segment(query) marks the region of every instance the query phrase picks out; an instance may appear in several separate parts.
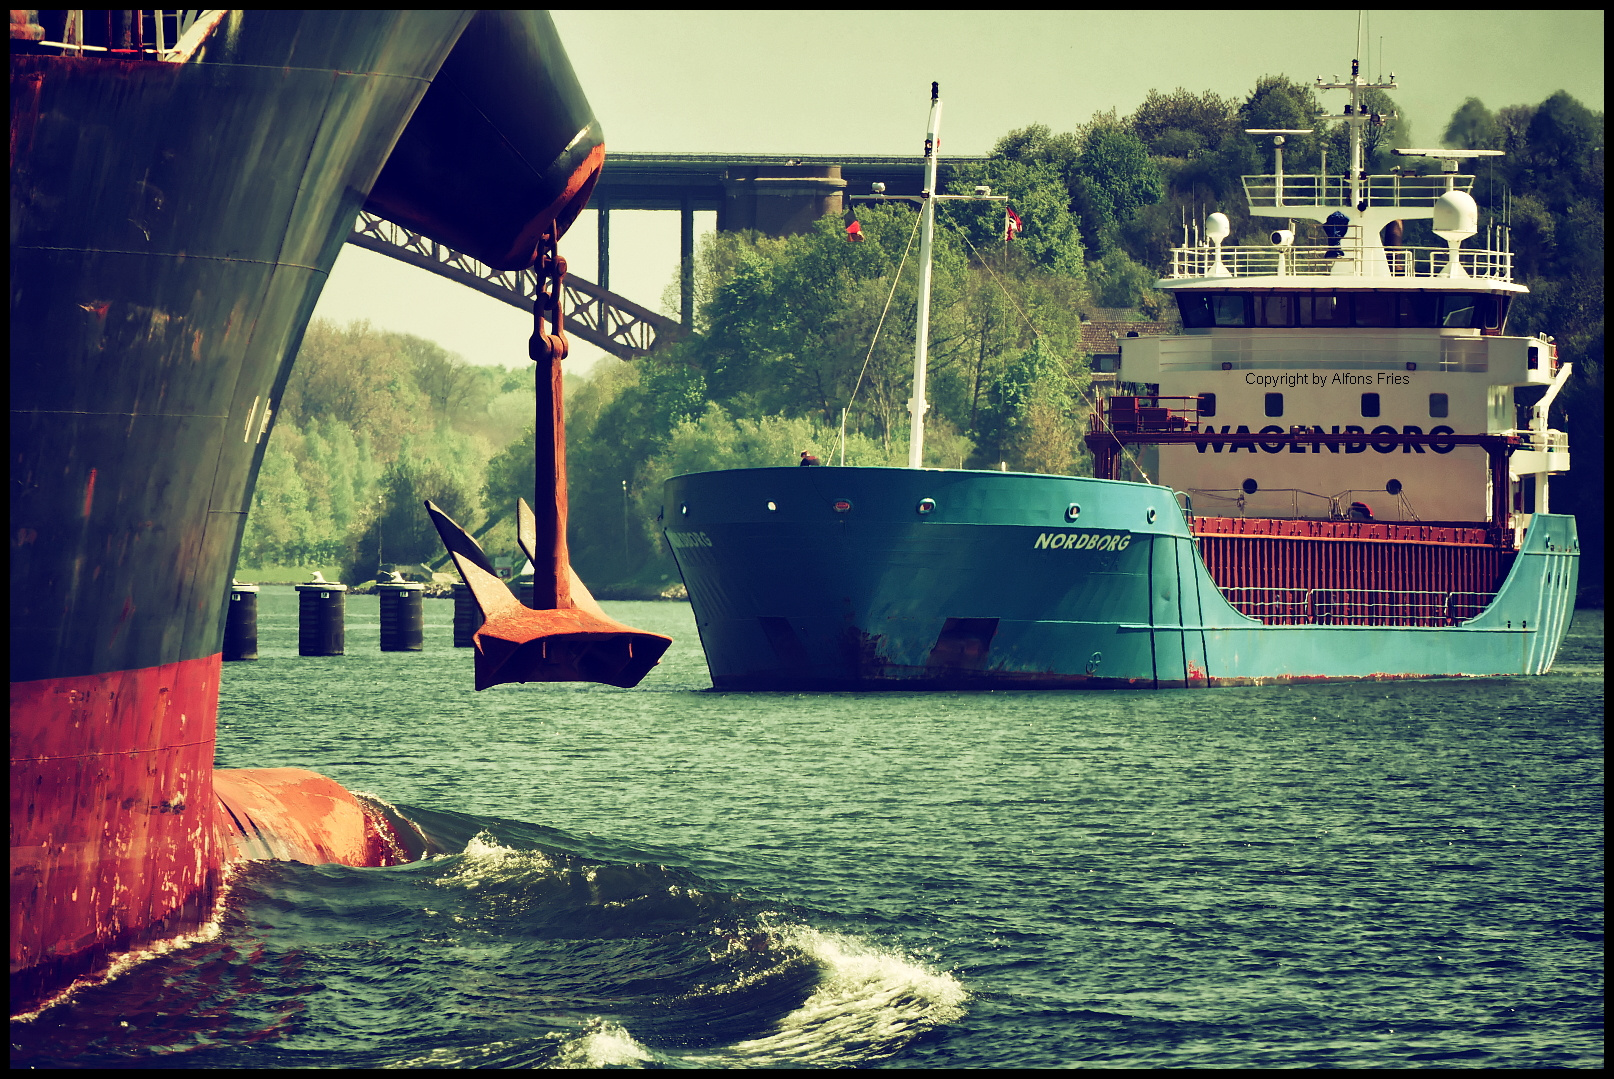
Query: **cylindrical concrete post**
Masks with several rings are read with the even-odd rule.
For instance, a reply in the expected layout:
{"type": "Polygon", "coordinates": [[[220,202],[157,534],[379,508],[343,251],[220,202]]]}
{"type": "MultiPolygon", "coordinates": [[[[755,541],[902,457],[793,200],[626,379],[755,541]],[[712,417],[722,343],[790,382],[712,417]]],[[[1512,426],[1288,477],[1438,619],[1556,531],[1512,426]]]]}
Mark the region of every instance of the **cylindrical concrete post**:
{"type": "Polygon", "coordinates": [[[479,627],[478,610],[468,586],[462,583],[456,583],[453,587],[454,619],[453,628],[453,639],[454,647],[470,647],[474,646],[473,635],[479,627]]]}
{"type": "Polygon", "coordinates": [[[226,610],[222,656],[223,661],[251,661],[258,659],[257,624],[257,604],[259,589],[257,585],[232,583],[226,610]]]}
{"type": "Polygon", "coordinates": [[[376,586],[380,601],[380,650],[385,651],[423,651],[424,633],[423,600],[425,584],[417,582],[400,581],[381,583],[376,586]]]}
{"type": "Polygon", "coordinates": [[[299,654],[303,656],[343,656],[345,649],[345,600],[347,585],[338,583],[315,582],[295,586],[299,596],[299,654]]]}

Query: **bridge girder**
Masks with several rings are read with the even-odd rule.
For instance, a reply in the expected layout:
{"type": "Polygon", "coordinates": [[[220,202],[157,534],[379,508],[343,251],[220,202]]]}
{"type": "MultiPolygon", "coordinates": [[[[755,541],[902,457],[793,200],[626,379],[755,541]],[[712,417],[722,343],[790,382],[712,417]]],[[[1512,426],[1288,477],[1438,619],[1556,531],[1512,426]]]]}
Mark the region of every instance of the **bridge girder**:
{"type": "MultiPolygon", "coordinates": [[[[533,270],[500,271],[370,212],[360,212],[347,242],[433,273],[530,313],[536,296],[536,276],[533,270]]],[[[676,321],[642,307],[587,280],[568,273],[565,283],[565,331],[623,360],[633,360],[685,336],[686,331],[676,321]]]]}

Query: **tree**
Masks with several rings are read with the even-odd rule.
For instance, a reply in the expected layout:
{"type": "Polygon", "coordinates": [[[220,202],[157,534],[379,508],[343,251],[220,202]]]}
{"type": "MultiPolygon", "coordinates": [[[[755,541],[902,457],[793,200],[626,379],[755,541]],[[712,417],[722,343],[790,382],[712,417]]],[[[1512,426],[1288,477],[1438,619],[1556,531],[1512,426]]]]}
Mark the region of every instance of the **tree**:
{"type": "Polygon", "coordinates": [[[1255,86],[1238,109],[1238,129],[1244,129],[1311,129],[1324,112],[1312,87],[1297,83],[1282,75],[1267,75],[1259,78],[1255,86]]]}
{"type": "MultiPolygon", "coordinates": [[[[485,429],[488,403],[498,394],[503,373],[502,369],[476,367],[469,364],[460,355],[450,352],[434,342],[409,334],[389,334],[390,342],[408,365],[414,384],[425,397],[434,416],[446,419],[459,430],[474,432],[485,429]]],[[[512,350],[516,358],[521,358],[519,347],[512,350]]]]}
{"type": "Polygon", "coordinates": [[[1236,103],[1212,92],[1194,93],[1179,87],[1167,95],[1151,89],[1143,102],[1127,121],[1127,126],[1153,156],[1188,159],[1218,150],[1226,139],[1236,133],[1236,103]]]}
{"type": "Polygon", "coordinates": [[[405,436],[431,430],[431,404],[415,383],[410,364],[394,335],[377,332],[366,321],[339,328],[321,319],[310,324],[282,399],[281,412],[298,425],[334,417],[354,430],[369,432],[382,459],[392,459],[405,436]]]}
{"type": "Polygon", "coordinates": [[[273,564],[299,565],[303,563],[314,524],[308,489],[298,471],[295,449],[301,449],[302,434],[293,423],[282,422],[277,424],[265,450],[242,543],[240,564],[250,566],[273,564]]]}
{"type": "Polygon", "coordinates": [[[431,439],[411,440],[380,483],[375,515],[354,543],[344,569],[349,584],[371,580],[387,565],[412,565],[436,560],[442,553],[441,541],[424,508],[423,502],[429,499],[469,532],[480,523],[481,494],[485,484],[483,458],[474,441],[443,428],[431,439]]]}
{"type": "Polygon", "coordinates": [[[1074,376],[1076,365],[1062,358],[1049,342],[1039,337],[1006,364],[1002,375],[993,385],[978,425],[980,444],[976,457],[978,467],[991,467],[1000,461],[1013,463],[1019,470],[1071,475],[1076,470],[1081,452],[1076,405],[1077,393],[1085,380],[1074,376]]]}
{"type": "Polygon", "coordinates": [[[1601,201],[1602,187],[1601,161],[1604,144],[1602,120],[1569,94],[1559,90],[1540,105],[1530,120],[1527,132],[1527,148],[1516,176],[1518,182],[1530,186],[1544,202],[1558,212],[1564,212],[1580,197],[1594,197],[1601,201]]]}
{"type": "Polygon", "coordinates": [[[1119,245],[1121,228],[1133,219],[1141,208],[1159,201],[1165,192],[1162,178],[1142,142],[1121,125],[1096,124],[1086,138],[1077,166],[1080,183],[1075,193],[1075,205],[1082,222],[1082,235],[1088,249],[1100,256],[1119,245]]]}
{"type": "Polygon", "coordinates": [[[1443,134],[1442,145],[1449,148],[1478,149],[1500,149],[1501,134],[1495,115],[1476,97],[1469,97],[1454,113],[1443,134]]]}
{"type": "Polygon", "coordinates": [[[1016,239],[1005,243],[1005,215],[1002,203],[946,202],[938,209],[938,222],[959,229],[970,247],[975,262],[1005,250],[1011,244],[1033,264],[1059,275],[1079,280],[1084,276],[1083,248],[1078,223],[1069,208],[1069,192],[1057,166],[1047,161],[1023,161],[993,158],[983,165],[960,166],[946,189],[950,194],[969,194],[978,185],[990,186],[995,194],[1005,195],[1024,225],[1016,239]]]}

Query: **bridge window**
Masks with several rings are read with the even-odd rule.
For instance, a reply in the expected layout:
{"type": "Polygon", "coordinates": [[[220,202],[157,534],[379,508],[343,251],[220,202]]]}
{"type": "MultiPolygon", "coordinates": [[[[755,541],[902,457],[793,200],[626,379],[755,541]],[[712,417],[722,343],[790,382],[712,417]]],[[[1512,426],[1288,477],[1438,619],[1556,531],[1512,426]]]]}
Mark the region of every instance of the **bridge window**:
{"type": "Polygon", "coordinates": [[[1366,417],[1380,417],[1380,395],[1376,393],[1362,393],[1361,398],[1361,416],[1366,417]]]}
{"type": "Polygon", "coordinates": [[[1283,416],[1284,395],[1280,393],[1266,393],[1265,398],[1265,417],[1279,417],[1283,416]]]}
{"type": "Polygon", "coordinates": [[[1505,324],[1510,298],[1495,295],[1481,294],[1448,293],[1443,295],[1410,294],[1402,296],[1400,325],[1435,326],[1446,328],[1475,328],[1489,334],[1500,333],[1505,324]],[[1433,305],[1435,310],[1431,314],[1427,305],[1433,305]]]}
{"type": "Polygon", "coordinates": [[[1214,417],[1216,413],[1216,393],[1201,393],[1198,398],[1199,404],[1198,410],[1199,416],[1203,418],[1214,417]]]}
{"type": "Polygon", "coordinates": [[[1449,414],[1448,394],[1443,393],[1430,393],[1429,398],[1429,416],[1433,418],[1446,418],[1449,414]]]}
{"type": "Polygon", "coordinates": [[[1398,296],[1396,326],[1411,328],[1431,328],[1439,325],[1438,316],[1439,308],[1438,297],[1425,293],[1403,293],[1398,296]]]}
{"type": "Polygon", "coordinates": [[[1494,334],[1501,332],[1506,317],[1508,300],[1500,296],[1482,296],[1477,298],[1476,311],[1476,324],[1483,331],[1494,334]]]}
{"type": "Polygon", "coordinates": [[[1441,297],[1442,316],[1441,325],[1448,328],[1473,328],[1476,324],[1476,296],[1459,294],[1441,297]]]}
{"type": "Polygon", "coordinates": [[[1257,296],[1254,303],[1256,310],[1258,323],[1263,326],[1278,327],[1287,327],[1293,325],[1293,309],[1295,297],[1291,295],[1281,294],[1257,296]]]}
{"type": "Polygon", "coordinates": [[[1250,325],[1246,297],[1238,294],[1198,293],[1178,293],[1178,301],[1185,328],[1233,327],[1250,325]]]}
{"type": "Polygon", "coordinates": [[[1348,297],[1334,294],[1314,294],[1298,298],[1296,324],[1302,326],[1330,327],[1337,326],[1345,326],[1350,324],[1350,306],[1348,297]]]}
{"type": "Polygon", "coordinates": [[[1212,312],[1215,326],[1238,327],[1248,325],[1250,320],[1245,295],[1235,295],[1221,294],[1212,296],[1212,312]]]}
{"type": "Polygon", "coordinates": [[[1383,293],[1359,293],[1354,298],[1354,325],[1361,327],[1387,327],[1396,325],[1397,304],[1395,295],[1383,293]]]}
{"type": "Polygon", "coordinates": [[[1184,327],[1190,329],[1211,327],[1212,323],[1208,296],[1202,293],[1178,293],[1176,297],[1184,327]]]}

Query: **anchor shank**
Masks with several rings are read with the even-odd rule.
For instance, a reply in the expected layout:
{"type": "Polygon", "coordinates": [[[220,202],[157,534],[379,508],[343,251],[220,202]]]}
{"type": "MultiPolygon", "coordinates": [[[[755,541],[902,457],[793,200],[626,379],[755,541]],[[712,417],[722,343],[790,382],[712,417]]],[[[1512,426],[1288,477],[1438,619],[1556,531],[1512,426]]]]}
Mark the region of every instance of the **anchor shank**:
{"type": "Polygon", "coordinates": [[[528,553],[533,562],[533,607],[539,610],[572,608],[569,582],[567,536],[568,499],[567,494],[562,361],[567,353],[561,300],[566,261],[557,255],[552,238],[540,247],[537,296],[534,305],[534,332],[528,353],[539,366],[536,377],[535,484],[533,506],[536,528],[535,549],[528,553]]]}

